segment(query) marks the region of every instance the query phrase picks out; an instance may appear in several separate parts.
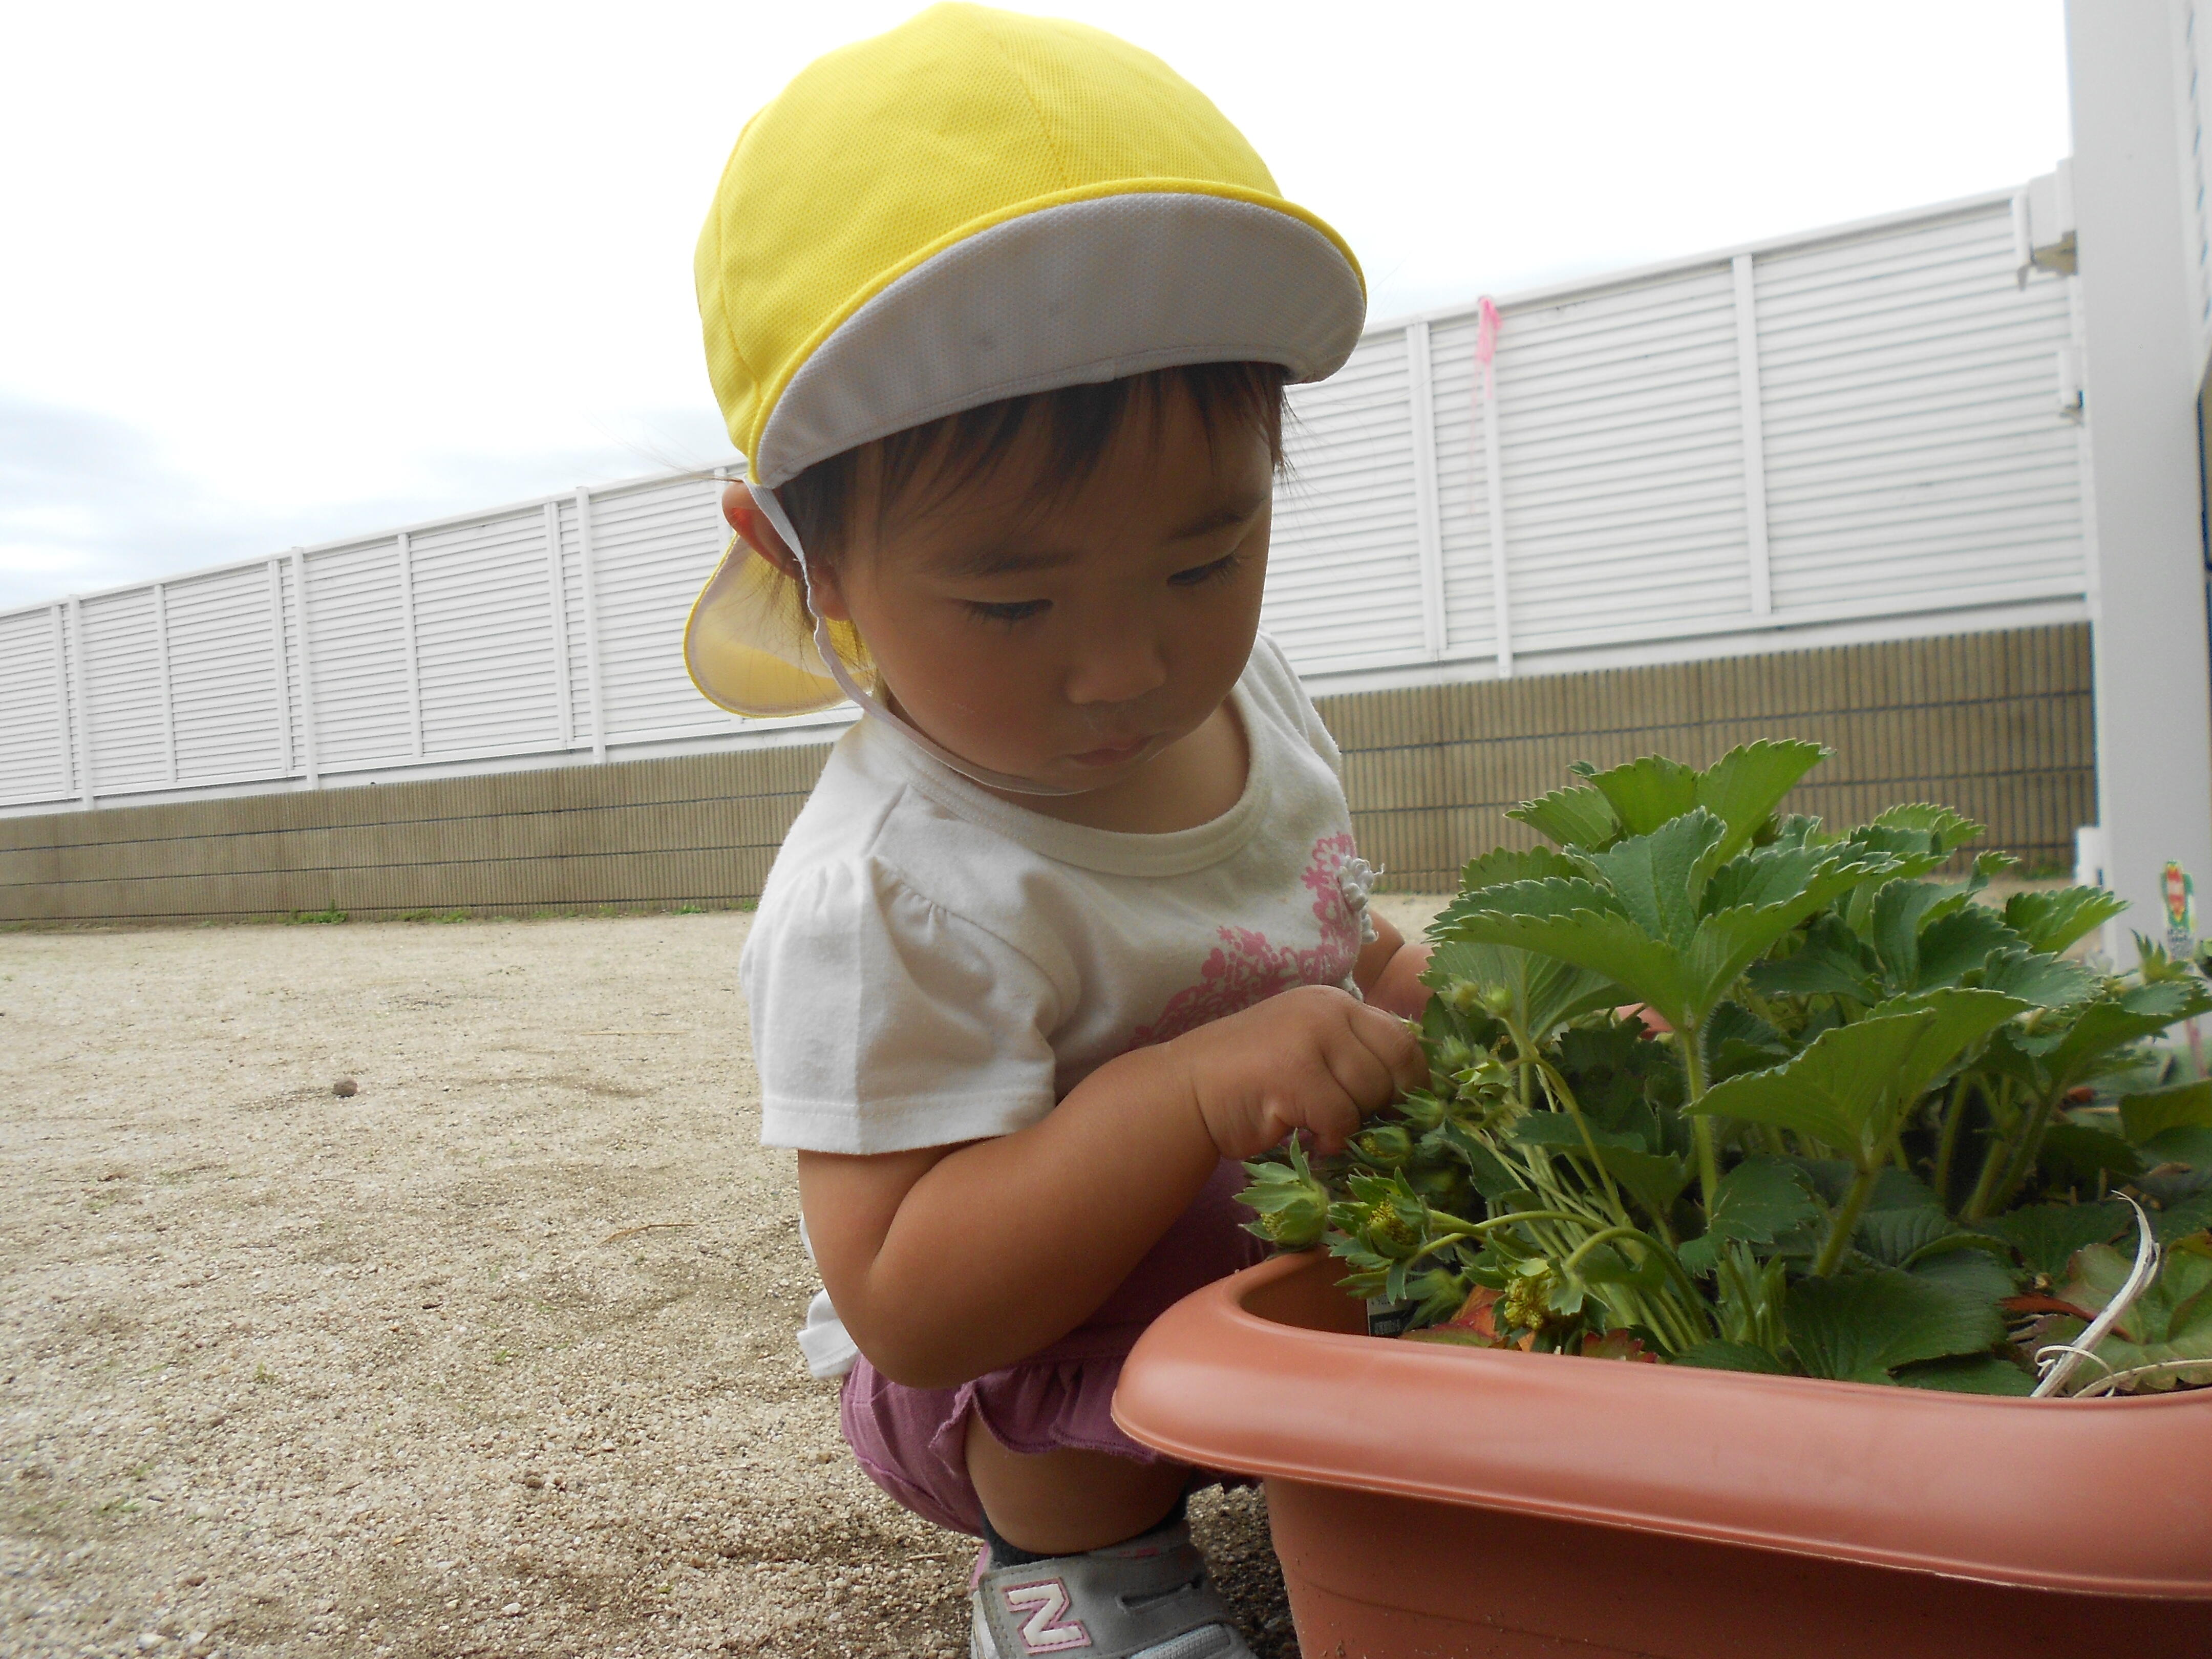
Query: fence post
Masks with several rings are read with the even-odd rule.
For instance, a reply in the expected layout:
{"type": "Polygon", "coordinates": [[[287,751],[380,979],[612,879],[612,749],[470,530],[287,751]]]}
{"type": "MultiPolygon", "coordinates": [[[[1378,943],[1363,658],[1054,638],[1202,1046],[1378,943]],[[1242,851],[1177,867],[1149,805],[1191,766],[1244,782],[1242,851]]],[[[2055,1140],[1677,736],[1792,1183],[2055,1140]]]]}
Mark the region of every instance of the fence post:
{"type": "Polygon", "coordinates": [[[285,621],[281,563],[276,556],[266,561],[271,647],[270,663],[276,724],[276,752],[280,775],[289,776],[295,769],[291,729],[292,711],[285,652],[285,621]]]}
{"type": "Polygon", "coordinates": [[[77,769],[72,748],[70,709],[69,653],[66,641],[65,604],[58,601],[50,609],[54,691],[56,704],[56,729],[61,787],[58,795],[64,799],[76,790],[77,769]]]}
{"type": "Polygon", "coordinates": [[[1499,678],[1512,677],[1513,659],[1498,399],[1493,375],[1486,375],[1481,364],[1476,368],[1474,398],[1480,407],[1484,440],[1497,671],[1499,678]]]}
{"type": "Polygon", "coordinates": [[[1424,319],[1408,324],[1404,341],[1407,356],[1424,646],[1430,660],[1442,659],[1448,645],[1435,433],[1430,325],[1424,319]]]}
{"type": "Polygon", "coordinates": [[[173,787],[179,779],[169,641],[166,611],[166,583],[156,581],[152,586],[155,639],[167,781],[173,787]]]}
{"type": "Polygon", "coordinates": [[[1764,617],[1772,614],[1771,577],[1763,441],[1763,408],[1759,372],[1753,255],[1737,254],[1732,261],[1742,441],[1750,605],[1751,615],[1764,617]]]}
{"type": "Polygon", "coordinates": [[[580,539],[580,583],[586,630],[587,681],[591,714],[592,753],[594,763],[605,763],[607,750],[595,550],[590,489],[579,487],[574,495],[580,539]]]}
{"type": "Polygon", "coordinates": [[[319,787],[319,752],[316,726],[316,701],[313,678],[311,635],[311,615],[304,550],[295,547],[289,555],[292,567],[301,677],[301,722],[302,737],[304,782],[308,788],[319,787]]]}
{"type": "Polygon", "coordinates": [[[561,746],[564,751],[574,747],[573,696],[568,643],[568,623],[558,501],[548,500],[544,505],[542,516],[546,544],[554,672],[561,746]]]}
{"type": "Polygon", "coordinates": [[[74,723],[77,759],[77,791],[84,808],[90,809],[97,805],[93,760],[90,711],[87,684],[82,600],[74,597],[67,601],[70,690],[73,696],[76,717],[74,723]]]}
{"type": "Polygon", "coordinates": [[[423,703],[417,646],[410,537],[404,530],[396,536],[407,690],[411,732],[412,754],[417,761],[424,757],[423,703]]]}

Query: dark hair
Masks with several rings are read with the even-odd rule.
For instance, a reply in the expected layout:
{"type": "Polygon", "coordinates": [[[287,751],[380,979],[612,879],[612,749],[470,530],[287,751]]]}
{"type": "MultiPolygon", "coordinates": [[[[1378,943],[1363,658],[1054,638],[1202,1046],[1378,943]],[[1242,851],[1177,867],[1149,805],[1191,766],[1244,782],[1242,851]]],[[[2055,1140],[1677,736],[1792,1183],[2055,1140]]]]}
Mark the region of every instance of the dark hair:
{"type": "Polygon", "coordinates": [[[935,465],[932,494],[939,497],[991,474],[1032,422],[1042,423],[1045,459],[1026,505],[1041,508],[1079,489],[1092,476],[1115,438],[1132,417],[1146,420],[1156,434],[1170,399],[1187,396],[1212,447],[1221,430],[1258,432],[1267,438],[1272,463],[1281,467],[1285,369],[1267,362],[1224,362],[1183,366],[1008,398],[959,412],[840,453],[810,466],[776,490],[811,562],[835,562],[850,539],[853,508],[864,477],[874,484],[878,533],[883,533],[890,507],[908,495],[926,468],[935,465]]]}

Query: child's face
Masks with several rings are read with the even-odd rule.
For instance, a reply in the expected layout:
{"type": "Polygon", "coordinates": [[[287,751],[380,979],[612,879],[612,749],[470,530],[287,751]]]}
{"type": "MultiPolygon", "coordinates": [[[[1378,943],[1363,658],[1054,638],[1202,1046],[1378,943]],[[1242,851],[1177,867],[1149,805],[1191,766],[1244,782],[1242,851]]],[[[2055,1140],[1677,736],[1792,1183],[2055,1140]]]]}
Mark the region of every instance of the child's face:
{"type": "Polygon", "coordinates": [[[1091,789],[1136,782],[1150,762],[1206,722],[1242,674],[1257,629],[1268,543],[1273,469],[1265,436],[1223,424],[1210,447],[1197,413],[1179,392],[1152,420],[1133,416],[1083,488],[1041,509],[1029,506],[1042,448],[1026,434],[1004,463],[981,480],[940,497],[924,477],[892,510],[878,539],[872,507],[853,513],[854,543],[814,583],[824,614],[856,623],[902,713],[939,744],[981,767],[1051,785],[1091,789]]]}

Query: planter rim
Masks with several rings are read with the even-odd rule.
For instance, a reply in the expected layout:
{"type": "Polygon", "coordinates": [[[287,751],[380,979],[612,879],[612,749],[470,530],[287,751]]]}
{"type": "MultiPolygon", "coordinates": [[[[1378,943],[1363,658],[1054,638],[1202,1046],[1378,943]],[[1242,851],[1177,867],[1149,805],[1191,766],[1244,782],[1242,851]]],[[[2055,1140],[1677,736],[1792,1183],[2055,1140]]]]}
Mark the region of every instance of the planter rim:
{"type": "Polygon", "coordinates": [[[1245,1474],[2051,1590],[2212,1601],[2212,1390],[2100,1401],[2039,1401],[1390,1341],[1326,1328],[1355,1306],[1334,1285],[1336,1263],[1311,1253],[1279,1256],[1194,1292],[1153,1322],[1125,1364],[1113,1416],[1134,1439],[1183,1462],[1245,1474]]]}

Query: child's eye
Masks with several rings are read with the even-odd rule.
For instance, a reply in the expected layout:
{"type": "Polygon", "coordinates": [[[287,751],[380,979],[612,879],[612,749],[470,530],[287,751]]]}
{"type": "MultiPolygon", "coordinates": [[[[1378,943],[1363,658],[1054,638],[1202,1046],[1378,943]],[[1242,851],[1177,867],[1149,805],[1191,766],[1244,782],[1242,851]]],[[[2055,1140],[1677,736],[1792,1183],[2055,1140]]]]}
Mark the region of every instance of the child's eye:
{"type": "Polygon", "coordinates": [[[966,602],[969,613],[975,619],[1010,626],[1042,613],[1048,608],[1048,601],[1034,600],[1030,601],[1003,603],[966,602]]]}
{"type": "Polygon", "coordinates": [[[1183,587],[1195,587],[1231,575],[1242,562],[1242,554],[1232,553],[1215,561],[1175,573],[1169,579],[1170,585],[1183,587]]]}

